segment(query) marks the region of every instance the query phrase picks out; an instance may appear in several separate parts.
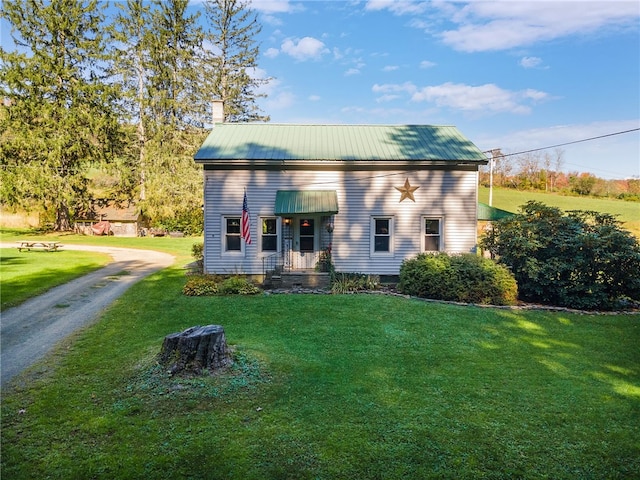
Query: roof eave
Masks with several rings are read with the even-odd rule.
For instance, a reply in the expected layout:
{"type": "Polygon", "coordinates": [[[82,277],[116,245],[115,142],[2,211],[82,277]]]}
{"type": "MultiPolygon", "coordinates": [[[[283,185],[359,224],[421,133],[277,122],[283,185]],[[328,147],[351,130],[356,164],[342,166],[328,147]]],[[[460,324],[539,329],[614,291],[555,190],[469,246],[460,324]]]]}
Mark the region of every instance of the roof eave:
{"type": "Polygon", "coordinates": [[[215,166],[227,168],[283,167],[319,168],[324,167],[336,168],[347,167],[359,167],[363,168],[370,167],[380,168],[381,167],[391,168],[404,167],[414,168],[421,167],[461,167],[487,165],[489,160],[460,159],[442,160],[360,160],[356,159],[340,160],[283,160],[261,159],[203,159],[195,158],[196,163],[209,166],[215,166]]]}

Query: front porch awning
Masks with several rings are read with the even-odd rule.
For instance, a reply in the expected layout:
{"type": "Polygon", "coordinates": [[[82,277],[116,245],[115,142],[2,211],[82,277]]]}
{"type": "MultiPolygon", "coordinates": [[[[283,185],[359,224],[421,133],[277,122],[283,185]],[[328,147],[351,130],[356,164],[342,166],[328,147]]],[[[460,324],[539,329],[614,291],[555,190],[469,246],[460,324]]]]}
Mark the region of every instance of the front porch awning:
{"type": "Polygon", "coordinates": [[[338,209],[337,192],[333,190],[277,190],[274,211],[277,216],[305,214],[319,214],[330,215],[338,213],[338,209]]]}

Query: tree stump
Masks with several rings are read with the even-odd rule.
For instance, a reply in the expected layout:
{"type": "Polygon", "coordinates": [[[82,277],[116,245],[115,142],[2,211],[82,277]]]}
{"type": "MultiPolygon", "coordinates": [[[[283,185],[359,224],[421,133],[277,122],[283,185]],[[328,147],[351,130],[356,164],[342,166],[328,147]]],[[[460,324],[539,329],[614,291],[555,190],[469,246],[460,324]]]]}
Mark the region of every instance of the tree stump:
{"type": "Polygon", "coordinates": [[[174,333],[166,336],[158,360],[160,364],[167,368],[168,372],[172,374],[202,374],[204,370],[213,371],[229,366],[233,363],[227,345],[223,327],[219,325],[208,325],[206,326],[195,326],[181,332],[174,333]]]}

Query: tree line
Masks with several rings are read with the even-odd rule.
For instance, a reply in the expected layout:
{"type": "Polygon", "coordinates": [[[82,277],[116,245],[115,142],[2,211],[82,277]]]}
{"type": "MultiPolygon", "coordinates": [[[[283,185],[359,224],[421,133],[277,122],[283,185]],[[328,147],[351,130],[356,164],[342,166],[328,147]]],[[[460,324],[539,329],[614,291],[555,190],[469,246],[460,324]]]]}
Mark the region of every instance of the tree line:
{"type": "Polygon", "coordinates": [[[247,0],[205,0],[199,9],[190,8],[188,0],[128,0],[111,4],[96,0],[5,0],[0,15],[10,26],[15,47],[0,46],[0,203],[5,207],[41,210],[57,231],[72,229],[72,219],[84,216],[101,203],[129,204],[133,202],[154,225],[196,233],[202,228],[202,171],[191,159],[206,135],[211,122],[212,99],[222,100],[226,121],[268,121],[268,117],[258,108],[259,87],[270,80],[255,76],[259,47],[256,38],[262,27],[247,0]]]}
{"type": "Polygon", "coordinates": [[[480,184],[488,187],[491,183],[493,186],[523,190],[531,190],[575,195],[605,197],[634,201],[640,201],[640,178],[635,178],[620,180],[606,180],[587,172],[563,172],[564,160],[564,152],[561,148],[550,152],[533,152],[517,155],[504,154],[499,150],[493,151],[492,159],[493,163],[482,168],[480,172],[480,184]]]}

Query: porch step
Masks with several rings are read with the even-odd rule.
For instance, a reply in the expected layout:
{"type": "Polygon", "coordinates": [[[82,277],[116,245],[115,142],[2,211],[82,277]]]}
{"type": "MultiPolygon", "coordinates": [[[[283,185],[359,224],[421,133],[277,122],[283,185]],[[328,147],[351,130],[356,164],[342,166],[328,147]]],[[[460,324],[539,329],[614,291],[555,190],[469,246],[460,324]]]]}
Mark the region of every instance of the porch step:
{"type": "Polygon", "coordinates": [[[307,288],[328,288],[330,284],[330,277],[328,273],[320,272],[288,272],[282,274],[281,279],[283,289],[284,288],[300,288],[298,287],[307,288]]]}

